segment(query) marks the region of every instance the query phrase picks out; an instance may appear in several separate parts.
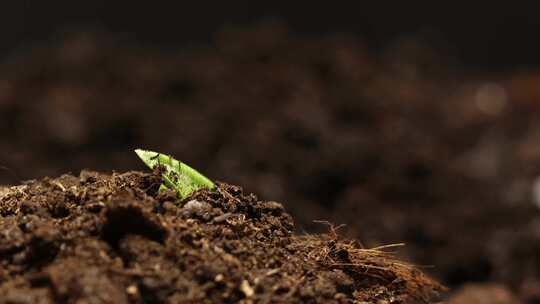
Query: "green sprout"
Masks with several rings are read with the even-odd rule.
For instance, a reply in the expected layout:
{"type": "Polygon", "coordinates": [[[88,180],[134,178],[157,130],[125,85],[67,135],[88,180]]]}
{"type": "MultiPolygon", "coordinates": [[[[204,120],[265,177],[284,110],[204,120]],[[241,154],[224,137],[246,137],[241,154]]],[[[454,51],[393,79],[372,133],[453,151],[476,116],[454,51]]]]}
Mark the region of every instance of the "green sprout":
{"type": "Polygon", "coordinates": [[[180,198],[184,199],[197,190],[205,188],[210,189],[214,187],[213,182],[198,172],[194,169],[170,156],[161,153],[139,149],[136,149],[135,152],[139,157],[150,169],[155,170],[157,167],[161,169],[160,173],[164,184],[160,185],[160,190],[167,188],[175,190],[180,198]]]}

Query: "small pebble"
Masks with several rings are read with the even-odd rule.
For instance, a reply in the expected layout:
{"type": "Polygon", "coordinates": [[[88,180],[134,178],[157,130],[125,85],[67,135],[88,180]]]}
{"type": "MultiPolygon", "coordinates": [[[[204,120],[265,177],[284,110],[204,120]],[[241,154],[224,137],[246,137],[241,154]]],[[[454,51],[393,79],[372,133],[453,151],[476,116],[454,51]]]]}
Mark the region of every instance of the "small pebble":
{"type": "Polygon", "coordinates": [[[195,212],[207,210],[211,208],[211,206],[209,203],[196,200],[190,200],[185,204],[183,208],[190,211],[195,212]]]}
{"type": "Polygon", "coordinates": [[[219,274],[215,276],[214,281],[217,282],[222,282],[224,280],[224,276],[223,274],[219,274]]]}
{"type": "Polygon", "coordinates": [[[137,287],[135,285],[131,285],[126,288],[126,293],[130,295],[136,295],[138,291],[137,287]]]}
{"type": "Polygon", "coordinates": [[[247,280],[243,280],[240,286],[240,290],[245,294],[246,298],[251,298],[254,294],[254,289],[252,288],[247,280]]]}

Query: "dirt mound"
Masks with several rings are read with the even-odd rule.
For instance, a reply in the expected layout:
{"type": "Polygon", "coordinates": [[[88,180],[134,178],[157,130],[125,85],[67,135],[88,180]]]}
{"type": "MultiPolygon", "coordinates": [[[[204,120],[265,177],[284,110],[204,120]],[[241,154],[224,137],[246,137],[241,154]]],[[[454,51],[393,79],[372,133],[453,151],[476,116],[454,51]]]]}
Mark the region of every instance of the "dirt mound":
{"type": "Polygon", "coordinates": [[[107,175],[84,171],[78,176],[64,175],[59,178],[28,182],[22,185],[1,189],[0,194],[0,267],[0,303],[276,303],[348,303],[364,301],[382,303],[428,303],[435,298],[441,287],[413,267],[398,260],[382,249],[364,249],[355,241],[340,240],[333,229],[326,235],[293,235],[293,219],[278,202],[259,201],[254,194],[244,194],[241,188],[221,183],[215,189],[196,192],[183,202],[178,202],[174,192],[168,190],[157,192],[160,181],[157,175],[137,172],[107,175]]]}

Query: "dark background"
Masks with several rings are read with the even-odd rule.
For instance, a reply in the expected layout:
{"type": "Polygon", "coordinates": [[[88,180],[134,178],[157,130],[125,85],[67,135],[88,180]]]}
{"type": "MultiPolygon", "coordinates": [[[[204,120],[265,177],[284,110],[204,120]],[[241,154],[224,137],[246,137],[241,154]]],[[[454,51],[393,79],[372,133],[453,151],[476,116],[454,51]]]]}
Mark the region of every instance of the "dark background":
{"type": "Polygon", "coordinates": [[[24,46],[48,39],[54,33],[83,28],[99,29],[118,34],[132,42],[156,45],[178,45],[210,41],[214,32],[221,26],[249,24],[264,18],[274,18],[289,25],[293,32],[305,35],[329,34],[338,31],[354,32],[367,40],[372,48],[376,49],[384,46],[397,37],[408,35],[428,36],[435,47],[449,52],[468,66],[484,70],[540,65],[540,40],[536,38],[540,25],[537,6],[524,0],[514,4],[504,1],[437,2],[431,1],[409,1],[401,3],[394,1],[343,1],[336,3],[309,1],[274,2],[264,5],[247,1],[159,1],[155,2],[139,1],[27,1],[3,1],[0,5],[0,34],[2,38],[0,49],[4,54],[24,46]]]}
{"type": "Polygon", "coordinates": [[[277,2],[263,6],[248,2],[194,1],[3,1],[0,8],[0,184],[17,184],[22,180],[71,172],[76,175],[84,168],[106,172],[145,169],[130,150],[141,147],[172,154],[213,178],[240,185],[263,199],[282,202],[295,219],[298,232],[322,232],[328,227],[312,223],[315,218],[349,225],[340,232],[370,246],[406,242],[399,255],[419,265],[434,265],[425,270],[460,294],[460,288],[476,282],[472,290],[488,295],[501,294],[483,287],[495,285],[494,290],[516,294],[523,303],[540,303],[540,188],[540,50],[538,10],[531,4],[514,4],[477,1],[473,3],[391,2],[277,2]]]}

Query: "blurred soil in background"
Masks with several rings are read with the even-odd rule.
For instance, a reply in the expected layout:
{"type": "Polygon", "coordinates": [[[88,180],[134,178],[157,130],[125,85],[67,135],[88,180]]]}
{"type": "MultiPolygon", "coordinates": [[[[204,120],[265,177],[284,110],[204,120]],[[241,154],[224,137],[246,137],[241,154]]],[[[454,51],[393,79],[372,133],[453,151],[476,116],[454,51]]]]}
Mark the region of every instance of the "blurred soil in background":
{"type": "MultiPolygon", "coordinates": [[[[424,268],[452,288],[475,282],[458,291],[498,289],[529,304],[540,301],[540,146],[540,72],[529,71],[495,74],[472,73],[459,67],[448,56],[437,53],[418,40],[404,37],[375,55],[359,38],[343,34],[311,39],[289,36],[286,26],[267,24],[249,28],[230,28],[217,33],[214,45],[168,50],[142,48],[116,43],[113,37],[89,33],[75,34],[6,59],[0,68],[0,165],[7,168],[0,175],[0,184],[18,184],[20,180],[77,171],[83,168],[108,171],[143,168],[131,150],[140,147],[172,154],[212,178],[238,184],[266,199],[283,202],[295,219],[299,231],[315,232],[326,228],[313,223],[314,218],[348,226],[339,232],[360,239],[367,247],[403,241],[408,245],[398,253],[424,268]]],[[[465,303],[463,295],[454,303],[465,303]]]]}

